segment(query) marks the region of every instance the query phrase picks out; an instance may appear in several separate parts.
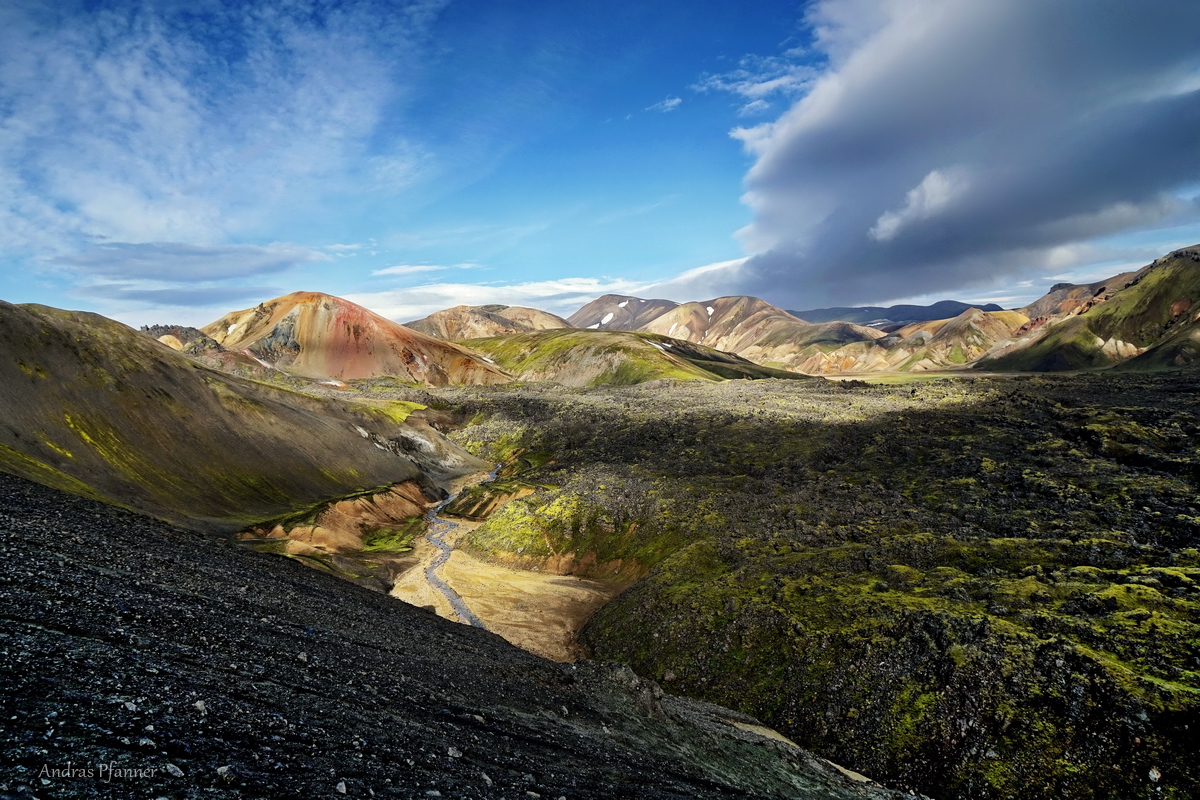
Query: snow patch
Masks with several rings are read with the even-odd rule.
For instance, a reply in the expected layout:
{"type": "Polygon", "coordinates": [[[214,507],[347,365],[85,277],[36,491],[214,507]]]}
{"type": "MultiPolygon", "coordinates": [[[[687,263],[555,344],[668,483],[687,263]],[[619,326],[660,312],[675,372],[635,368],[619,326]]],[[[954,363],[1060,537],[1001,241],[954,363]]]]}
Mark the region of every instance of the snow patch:
{"type": "Polygon", "coordinates": [[[227,336],[231,335],[237,326],[236,322],[235,324],[230,325],[227,330],[227,336]]]}
{"type": "Polygon", "coordinates": [[[714,308],[712,306],[708,306],[707,308],[707,312],[709,316],[712,316],[714,312],[714,308]]]}
{"type": "Polygon", "coordinates": [[[663,345],[656,342],[650,342],[651,345],[665,352],[667,348],[663,345]]]}
{"type": "Polygon", "coordinates": [[[597,323],[587,326],[587,329],[595,329],[599,327],[600,323],[597,323]]]}
{"type": "Polygon", "coordinates": [[[495,364],[497,362],[495,362],[491,359],[485,356],[481,356],[482,359],[486,362],[491,364],[495,364]]]}
{"type": "Polygon", "coordinates": [[[669,331],[668,330],[668,335],[673,335],[674,332],[678,326],[678,322],[674,323],[673,323],[669,331]]]}
{"type": "Polygon", "coordinates": [[[614,315],[614,312],[610,312],[604,316],[600,323],[601,325],[609,323],[613,319],[614,315]]]}
{"type": "Polygon", "coordinates": [[[354,427],[357,432],[364,438],[369,438],[370,435],[369,432],[360,426],[355,425],[354,427]]]}
{"type": "Polygon", "coordinates": [[[247,349],[240,350],[240,352],[249,357],[262,366],[271,369],[278,369],[273,365],[259,358],[247,349]]]}
{"type": "Polygon", "coordinates": [[[618,308],[623,308],[627,306],[629,301],[627,300],[618,304],[618,308]]]}

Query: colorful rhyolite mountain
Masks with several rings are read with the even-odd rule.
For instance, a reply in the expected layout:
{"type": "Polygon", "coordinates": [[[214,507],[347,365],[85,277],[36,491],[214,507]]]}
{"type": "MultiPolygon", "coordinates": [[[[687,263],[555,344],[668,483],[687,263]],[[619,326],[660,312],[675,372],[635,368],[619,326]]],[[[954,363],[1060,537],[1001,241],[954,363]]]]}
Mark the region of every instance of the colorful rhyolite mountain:
{"type": "Polygon", "coordinates": [[[1127,363],[1130,368],[1167,368],[1184,366],[1200,359],[1200,318],[1191,309],[1200,298],[1200,245],[1173,252],[1138,271],[1086,285],[1058,284],[1039,300],[1023,308],[1009,311],[947,303],[926,307],[816,309],[823,322],[816,324],[752,297],[736,296],[683,304],[608,294],[588,304],[567,319],[574,325],[604,330],[629,329],[658,333],[734,353],[761,365],[814,374],[941,371],[976,368],[1004,371],[1037,371],[1101,368],[1127,363]],[[875,327],[856,324],[881,312],[902,317],[924,309],[932,311],[959,310],[955,317],[908,323],[901,326],[874,319],[875,327]],[[830,320],[839,311],[845,320],[830,320]]]}
{"type": "Polygon", "coordinates": [[[213,370],[149,337],[99,315],[0,303],[0,469],[60,489],[133,509],[192,528],[226,531],[354,492],[413,480],[416,497],[437,481],[486,467],[420,419],[421,405],[398,402],[371,404],[329,400],[295,393],[213,370]]]}
{"type": "Polygon", "coordinates": [[[569,322],[558,316],[532,308],[499,305],[473,306],[460,305],[449,309],[442,310],[422,319],[404,323],[405,327],[446,341],[457,341],[533,331],[573,327],[569,322]]]}
{"type": "Polygon", "coordinates": [[[1036,315],[1030,331],[1015,341],[988,354],[978,365],[984,369],[1041,371],[1108,367],[1126,362],[1130,368],[1176,368],[1195,363],[1200,352],[1200,245],[1172,252],[1141,269],[1086,286],[1055,286],[1050,294],[1028,307],[1031,316],[1036,315]]]}
{"type": "Polygon", "coordinates": [[[384,376],[435,386],[450,384],[492,384],[510,381],[510,377],[478,355],[454,344],[414,331],[344,299],[313,292],[296,292],[263,303],[253,308],[232,312],[201,329],[227,350],[244,352],[266,366],[312,378],[346,380],[384,376]]]}
{"type": "Polygon", "coordinates": [[[630,296],[607,294],[587,304],[566,319],[571,325],[578,328],[610,330],[636,330],[679,305],[671,300],[653,299],[648,300],[630,296]]]}

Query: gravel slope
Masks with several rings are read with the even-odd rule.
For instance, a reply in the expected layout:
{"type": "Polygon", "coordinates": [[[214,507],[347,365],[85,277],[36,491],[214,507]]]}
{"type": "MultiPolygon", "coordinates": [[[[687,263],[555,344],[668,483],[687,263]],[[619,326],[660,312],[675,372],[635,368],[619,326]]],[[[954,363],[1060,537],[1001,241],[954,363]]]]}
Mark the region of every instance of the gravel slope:
{"type": "Polygon", "coordinates": [[[0,797],[78,798],[475,797],[485,798],[886,797],[902,796],[848,778],[802,751],[735,728],[729,722],[754,723],[732,711],[667,696],[623,667],[595,663],[555,664],[519,650],[493,634],[463,626],[302,566],[0,474],[0,739],[0,797]]]}

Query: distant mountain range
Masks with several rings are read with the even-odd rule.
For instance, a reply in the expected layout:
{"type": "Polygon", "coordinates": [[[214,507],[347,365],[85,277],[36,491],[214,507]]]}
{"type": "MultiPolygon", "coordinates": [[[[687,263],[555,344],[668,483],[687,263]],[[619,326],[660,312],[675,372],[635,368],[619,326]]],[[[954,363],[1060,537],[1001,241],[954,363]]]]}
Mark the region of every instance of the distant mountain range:
{"type": "Polygon", "coordinates": [[[714,380],[809,375],[842,375],[970,370],[1039,371],[1106,368],[1163,369],[1186,367],[1200,359],[1200,322],[1194,306],[1200,297],[1200,246],[1175,251],[1138,270],[1089,284],[1058,284],[1037,301],[1015,311],[944,300],[934,305],[819,309],[791,313],[751,296],[732,296],[688,303],[615,295],[598,297],[565,319],[536,309],[501,305],[457,306],[401,326],[349,301],[319,293],[295,292],[222,317],[200,329],[161,325],[145,332],[206,366],[258,380],[339,382],[385,378],[416,386],[506,383],[515,380],[553,381],[575,386],[638,382],[663,378],[714,380]]]}
{"type": "Polygon", "coordinates": [[[995,303],[975,304],[946,300],[926,306],[914,305],[898,305],[887,307],[839,307],[787,312],[794,316],[813,323],[840,321],[857,323],[883,329],[899,327],[916,322],[953,318],[972,308],[987,312],[1004,310],[995,303]]]}
{"type": "Polygon", "coordinates": [[[681,304],[666,300],[607,295],[587,304],[566,320],[579,327],[602,330],[631,329],[661,334],[735,353],[760,365],[818,375],[894,372],[958,371],[975,368],[993,371],[1045,371],[1106,368],[1121,365],[1131,369],[1163,369],[1187,366],[1200,359],[1200,323],[1191,308],[1200,298],[1200,245],[1175,251],[1138,270],[1088,284],[1058,284],[1038,300],[1021,309],[1005,310],[994,304],[976,306],[947,300],[932,305],[819,309],[790,313],[752,297],[726,297],[681,304]]]}

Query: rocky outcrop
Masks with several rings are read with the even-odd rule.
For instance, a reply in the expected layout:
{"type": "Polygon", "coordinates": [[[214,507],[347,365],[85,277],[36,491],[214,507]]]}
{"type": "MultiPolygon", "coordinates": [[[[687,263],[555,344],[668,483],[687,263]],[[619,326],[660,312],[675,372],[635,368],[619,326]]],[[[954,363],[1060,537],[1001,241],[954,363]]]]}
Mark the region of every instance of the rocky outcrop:
{"type": "Polygon", "coordinates": [[[207,350],[220,349],[220,345],[197,328],[177,325],[153,325],[141,327],[140,331],[178,351],[195,353],[207,350]]]}

